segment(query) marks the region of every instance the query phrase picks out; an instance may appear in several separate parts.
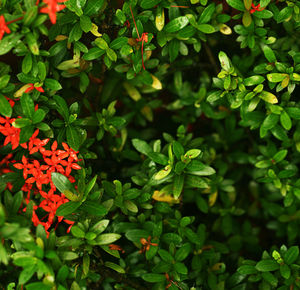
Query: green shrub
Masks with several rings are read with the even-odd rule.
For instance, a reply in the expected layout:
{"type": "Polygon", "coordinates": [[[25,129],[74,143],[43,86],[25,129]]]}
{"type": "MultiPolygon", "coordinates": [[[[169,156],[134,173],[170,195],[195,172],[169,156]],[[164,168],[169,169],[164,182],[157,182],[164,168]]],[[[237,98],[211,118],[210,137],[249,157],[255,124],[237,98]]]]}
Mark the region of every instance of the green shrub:
{"type": "Polygon", "coordinates": [[[298,100],[300,77],[300,1],[240,0],[213,1],[201,0],[64,0],[0,0],[0,285],[4,289],[140,289],[216,289],[268,289],[293,290],[300,289],[299,225],[300,213],[300,181],[298,167],[300,160],[300,104],[298,100]]]}

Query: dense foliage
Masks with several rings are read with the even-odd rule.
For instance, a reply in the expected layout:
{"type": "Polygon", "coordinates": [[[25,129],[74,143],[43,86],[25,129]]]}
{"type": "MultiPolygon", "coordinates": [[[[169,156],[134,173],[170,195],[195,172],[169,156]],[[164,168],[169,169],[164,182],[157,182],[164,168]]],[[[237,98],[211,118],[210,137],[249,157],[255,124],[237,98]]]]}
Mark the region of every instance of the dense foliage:
{"type": "Polygon", "coordinates": [[[233,290],[252,289],[300,289],[299,223],[300,217],[300,180],[298,166],[300,162],[300,104],[298,100],[300,77],[300,2],[296,0],[176,0],[17,0],[0,0],[0,287],[7,289],[74,289],[192,289],[233,290]]]}

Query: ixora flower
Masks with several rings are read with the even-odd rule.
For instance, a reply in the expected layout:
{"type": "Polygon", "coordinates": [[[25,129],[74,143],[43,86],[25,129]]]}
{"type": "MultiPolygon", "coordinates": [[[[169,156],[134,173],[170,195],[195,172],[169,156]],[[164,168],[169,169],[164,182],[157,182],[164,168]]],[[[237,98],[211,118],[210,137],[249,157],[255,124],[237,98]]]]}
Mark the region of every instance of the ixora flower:
{"type": "Polygon", "coordinates": [[[40,12],[48,14],[51,22],[54,24],[56,23],[56,12],[63,10],[66,6],[61,4],[57,4],[59,3],[67,1],[68,0],[43,0],[43,3],[47,5],[47,7],[42,7],[40,10],[40,12]]]}
{"type": "Polygon", "coordinates": [[[142,253],[146,251],[149,251],[150,250],[150,246],[158,246],[158,244],[156,243],[152,243],[151,240],[151,236],[148,236],[147,241],[145,238],[141,238],[140,241],[142,245],[142,247],[140,251],[138,252],[142,253]]]}
{"type": "Polygon", "coordinates": [[[11,31],[8,27],[6,21],[5,23],[5,19],[3,15],[1,15],[0,18],[0,40],[2,39],[5,33],[10,33],[11,31]]]}
{"type": "Polygon", "coordinates": [[[250,10],[251,15],[252,14],[257,11],[261,11],[265,9],[264,8],[260,8],[260,4],[256,5],[256,6],[252,3],[251,7],[253,8],[250,10]]]}
{"type": "Polygon", "coordinates": [[[122,251],[120,252],[125,253],[125,249],[124,251],[123,248],[118,245],[114,244],[110,244],[109,247],[110,250],[122,251]]]}
{"type": "MultiPolygon", "coordinates": [[[[78,170],[82,168],[76,163],[79,161],[77,155],[79,153],[70,148],[67,143],[62,143],[63,149],[58,149],[58,144],[56,140],[51,145],[50,150],[45,148],[49,142],[49,138],[42,140],[38,138],[39,130],[35,130],[27,142],[19,145],[20,133],[20,129],[13,126],[15,118],[3,117],[0,116],[0,133],[5,136],[3,145],[12,144],[12,150],[16,149],[20,146],[29,152],[23,155],[21,161],[9,160],[14,156],[11,152],[0,164],[8,168],[0,169],[3,174],[5,170],[11,172],[8,166],[11,162],[16,169],[24,171],[22,173],[25,183],[22,187],[22,191],[27,193],[25,200],[27,205],[33,197],[32,192],[37,199],[33,202],[39,202],[33,206],[32,222],[36,226],[40,224],[45,228],[48,237],[49,235],[49,229],[54,223],[56,212],[59,206],[69,201],[64,194],[55,193],[57,189],[53,183],[51,177],[51,172],[58,172],[68,177],[71,182],[75,182],[75,178],[71,176],[72,170],[78,170]],[[46,216],[39,218],[41,209],[47,212],[46,216]],[[39,213],[35,212],[39,209],[39,213]]],[[[58,222],[54,229],[56,229],[61,220],[70,225],[67,231],[68,233],[75,222],[66,219],[62,216],[58,216],[58,222]]],[[[8,183],[7,188],[12,190],[12,185],[8,183]]],[[[36,89],[32,83],[30,89],[36,89]]],[[[26,206],[22,211],[26,211],[26,206]]]]}
{"type": "Polygon", "coordinates": [[[44,89],[41,87],[34,86],[34,85],[33,83],[31,83],[27,85],[31,85],[25,90],[25,93],[28,93],[34,90],[35,89],[40,92],[44,92],[44,89]]]}

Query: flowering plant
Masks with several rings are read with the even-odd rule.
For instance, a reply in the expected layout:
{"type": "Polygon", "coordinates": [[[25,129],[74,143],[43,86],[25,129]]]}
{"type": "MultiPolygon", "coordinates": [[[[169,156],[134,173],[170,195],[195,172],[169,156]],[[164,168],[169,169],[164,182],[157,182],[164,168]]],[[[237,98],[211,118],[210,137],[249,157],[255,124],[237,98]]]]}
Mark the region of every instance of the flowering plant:
{"type": "Polygon", "coordinates": [[[0,287],[4,289],[53,290],[76,289],[168,289],[172,290],[275,289],[285,290],[300,289],[299,271],[300,263],[299,249],[300,185],[299,170],[300,134],[300,105],[298,99],[300,76],[299,27],[300,1],[205,0],[0,0],[0,287]]]}

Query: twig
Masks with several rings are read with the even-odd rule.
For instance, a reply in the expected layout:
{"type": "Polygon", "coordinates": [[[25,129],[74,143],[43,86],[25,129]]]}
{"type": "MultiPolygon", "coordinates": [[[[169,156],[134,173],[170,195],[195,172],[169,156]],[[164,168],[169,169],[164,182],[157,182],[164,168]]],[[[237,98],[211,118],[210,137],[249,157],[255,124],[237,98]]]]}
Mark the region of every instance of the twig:
{"type": "Polygon", "coordinates": [[[213,67],[216,74],[220,73],[219,72],[219,69],[214,57],[210,48],[207,44],[208,43],[204,43],[204,47],[207,54],[210,62],[213,67]]]}

